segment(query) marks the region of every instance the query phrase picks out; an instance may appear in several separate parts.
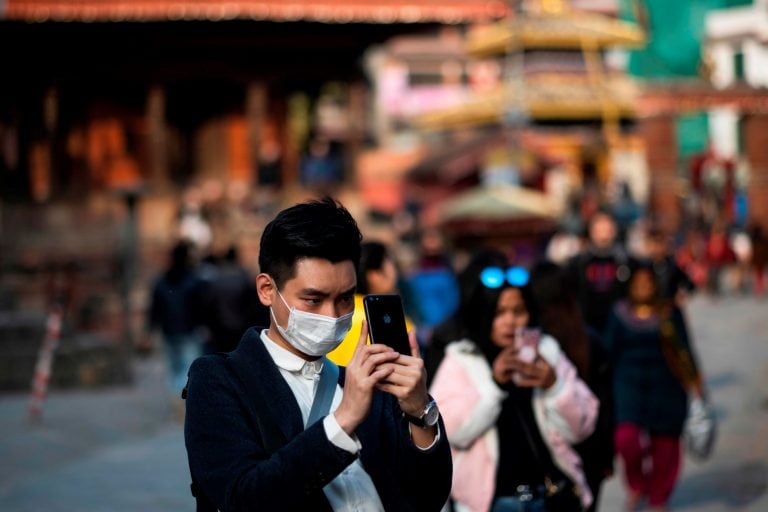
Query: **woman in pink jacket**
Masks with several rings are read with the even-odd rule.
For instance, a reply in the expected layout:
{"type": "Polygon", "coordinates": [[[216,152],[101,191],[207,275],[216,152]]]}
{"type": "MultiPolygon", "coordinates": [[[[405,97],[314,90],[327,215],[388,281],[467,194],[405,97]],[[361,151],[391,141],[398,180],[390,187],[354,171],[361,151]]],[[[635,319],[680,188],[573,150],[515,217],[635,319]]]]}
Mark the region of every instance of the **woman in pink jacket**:
{"type": "Polygon", "coordinates": [[[475,320],[464,328],[469,337],[449,344],[431,387],[431,393],[439,404],[453,452],[454,470],[452,496],[455,510],[479,512],[535,511],[559,512],[580,511],[591,503],[592,497],[584,477],[580,458],[572,447],[593,431],[599,403],[553,338],[545,334],[541,335],[537,351],[522,347],[522,339],[536,339],[535,334],[520,335],[523,329],[535,323],[535,312],[527,283],[527,273],[518,267],[506,268],[500,259],[499,267],[487,267],[480,274],[481,285],[462,305],[462,317],[475,320]]]}

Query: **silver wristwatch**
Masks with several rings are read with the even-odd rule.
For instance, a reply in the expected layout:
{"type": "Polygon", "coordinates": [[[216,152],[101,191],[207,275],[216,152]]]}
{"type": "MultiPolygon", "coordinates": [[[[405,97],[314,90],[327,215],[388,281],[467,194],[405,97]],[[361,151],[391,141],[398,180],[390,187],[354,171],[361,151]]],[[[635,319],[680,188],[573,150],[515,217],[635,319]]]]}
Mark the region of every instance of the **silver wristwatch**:
{"type": "Polygon", "coordinates": [[[432,427],[437,424],[439,417],[439,411],[435,400],[432,399],[427,403],[420,416],[413,416],[403,412],[404,417],[412,424],[422,428],[432,427]]]}

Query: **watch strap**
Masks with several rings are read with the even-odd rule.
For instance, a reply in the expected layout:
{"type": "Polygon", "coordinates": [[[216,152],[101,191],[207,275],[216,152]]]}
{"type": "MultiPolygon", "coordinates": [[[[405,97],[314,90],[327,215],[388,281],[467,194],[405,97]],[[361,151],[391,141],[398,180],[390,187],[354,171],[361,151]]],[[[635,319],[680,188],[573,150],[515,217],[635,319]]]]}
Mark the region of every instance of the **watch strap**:
{"type": "Polygon", "coordinates": [[[431,410],[431,409],[436,407],[436,402],[430,395],[429,400],[423,410],[421,415],[417,417],[403,412],[403,416],[412,424],[421,428],[424,428],[428,426],[426,420],[427,416],[431,410]]]}

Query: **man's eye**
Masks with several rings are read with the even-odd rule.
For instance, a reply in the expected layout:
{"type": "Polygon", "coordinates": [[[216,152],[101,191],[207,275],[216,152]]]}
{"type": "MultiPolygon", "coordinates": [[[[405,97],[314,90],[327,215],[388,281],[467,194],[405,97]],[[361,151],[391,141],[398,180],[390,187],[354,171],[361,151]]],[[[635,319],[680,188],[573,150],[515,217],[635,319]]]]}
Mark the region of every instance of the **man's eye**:
{"type": "Polygon", "coordinates": [[[309,304],[314,305],[320,304],[322,301],[322,299],[318,298],[305,298],[304,301],[309,304]]]}

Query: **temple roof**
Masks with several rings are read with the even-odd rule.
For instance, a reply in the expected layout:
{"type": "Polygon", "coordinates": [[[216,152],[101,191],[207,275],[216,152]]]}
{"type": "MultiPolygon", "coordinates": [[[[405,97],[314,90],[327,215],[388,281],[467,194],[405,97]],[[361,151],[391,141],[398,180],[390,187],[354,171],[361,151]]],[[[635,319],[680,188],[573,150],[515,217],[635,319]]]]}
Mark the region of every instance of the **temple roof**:
{"type": "Polygon", "coordinates": [[[524,14],[473,30],[468,34],[467,51],[474,56],[504,54],[515,41],[525,48],[574,48],[581,49],[584,45],[598,48],[613,46],[626,46],[631,47],[640,46],[645,43],[645,35],[638,25],[601,14],[578,11],[568,11],[556,14],[524,14]]]}
{"type": "Polygon", "coordinates": [[[519,107],[527,117],[536,120],[589,120],[600,119],[606,116],[623,117],[633,117],[636,113],[637,92],[633,83],[625,78],[617,77],[594,84],[584,77],[564,75],[534,78],[526,81],[522,101],[513,98],[509,89],[503,87],[481,94],[475,94],[459,105],[420,115],[413,120],[416,124],[427,129],[445,129],[501,123],[505,112],[519,107]]]}
{"type": "Polygon", "coordinates": [[[36,22],[51,21],[106,22],[128,21],[223,20],[246,19],[283,22],[300,21],[336,23],[466,23],[498,19],[509,13],[509,7],[504,0],[381,0],[375,1],[351,0],[6,0],[4,10],[0,2],[0,19],[36,22]]]}

